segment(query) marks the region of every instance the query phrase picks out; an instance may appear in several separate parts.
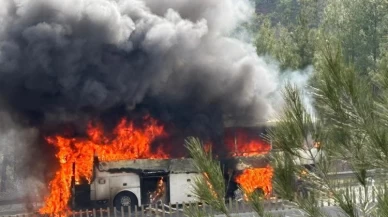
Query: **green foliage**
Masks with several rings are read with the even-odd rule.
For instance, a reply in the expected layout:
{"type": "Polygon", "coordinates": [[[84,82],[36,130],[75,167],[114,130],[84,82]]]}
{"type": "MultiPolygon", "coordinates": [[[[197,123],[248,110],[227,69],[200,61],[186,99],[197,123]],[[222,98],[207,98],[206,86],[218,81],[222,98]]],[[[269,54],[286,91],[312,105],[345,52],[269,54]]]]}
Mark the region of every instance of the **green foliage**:
{"type": "Polygon", "coordinates": [[[263,7],[267,4],[273,4],[273,12],[263,15],[262,15],[260,28],[259,28],[255,42],[257,49],[258,55],[268,55],[274,57],[278,62],[279,60],[282,69],[300,69],[312,64],[312,60],[314,55],[314,46],[316,38],[316,31],[315,29],[319,22],[319,5],[317,0],[303,0],[299,1],[285,0],[281,0],[268,3],[260,2],[263,7]]]}
{"type": "MultiPolygon", "coordinates": [[[[274,147],[279,149],[282,155],[273,157],[278,158],[277,162],[284,163],[273,163],[275,171],[274,183],[276,189],[282,197],[290,199],[291,189],[285,189],[290,182],[292,176],[300,177],[309,188],[309,192],[316,193],[322,193],[335,200],[338,205],[347,216],[370,216],[372,212],[377,216],[385,216],[375,213],[384,213],[386,209],[386,198],[382,194],[375,208],[368,197],[364,202],[356,204],[349,192],[345,192],[336,187],[339,184],[329,178],[328,174],[337,172],[329,169],[336,159],[348,163],[355,173],[354,181],[360,184],[366,192],[368,185],[367,181],[370,176],[367,171],[373,168],[380,168],[387,173],[387,129],[381,126],[386,126],[386,114],[388,103],[385,70],[378,70],[373,78],[368,77],[368,74],[360,74],[353,65],[349,65],[343,53],[340,42],[336,43],[332,40],[321,40],[316,57],[317,59],[315,67],[316,71],[310,90],[313,94],[315,111],[314,116],[307,111],[302,103],[301,94],[295,87],[287,85],[284,92],[285,102],[284,110],[279,117],[279,121],[269,135],[274,147]],[[295,160],[300,156],[300,151],[304,146],[306,151],[311,149],[313,141],[321,141],[320,151],[325,154],[315,160],[313,155],[309,155],[315,166],[314,170],[306,171],[306,175],[300,176],[302,168],[295,160]]],[[[319,210],[313,200],[309,201],[304,198],[296,197],[295,204],[311,216],[318,216],[319,210]]]]}
{"type": "Polygon", "coordinates": [[[299,195],[296,195],[295,200],[299,207],[306,212],[307,215],[311,217],[322,217],[326,216],[319,207],[318,201],[314,194],[310,194],[308,197],[304,197],[299,195]]]}
{"type": "Polygon", "coordinates": [[[290,85],[286,85],[284,93],[285,105],[283,113],[280,115],[279,120],[274,128],[270,130],[269,135],[274,148],[278,150],[272,153],[271,161],[275,171],[273,181],[275,191],[280,197],[294,202],[295,206],[301,208],[310,216],[324,216],[320,209],[314,196],[315,194],[323,191],[330,192],[331,188],[325,176],[326,168],[325,163],[320,164],[323,158],[316,158],[316,155],[309,151],[305,152],[305,149],[309,150],[312,148],[311,141],[314,140],[316,141],[321,138],[320,124],[308,112],[305,108],[302,102],[301,96],[297,89],[290,85]],[[301,156],[301,153],[306,153],[308,158],[310,158],[317,166],[315,173],[308,171],[295,160],[305,158],[307,156],[301,156]],[[305,195],[309,188],[310,196],[305,195]],[[317,174],[324,174],[321,178],[317,174]]]}
{"type": "Polygon", "coordinates": [[[342,48],[343,57],[346,63],[353,65],[358,73],[374,73],[380,68],[382,63],[381,59],[385,58],[387,49],[388,37],[388,2],[385,0],[278,0],[270,1],[262,0],[257,2],[260,19],[256,21],[260,27],[257,32],[256,44],[258,55],[268,55],[279,61],[282,69],[300,69],[315,63],[313,60],[317,50],[317,40],[322,37],[335,39],[339,41],[342,48]]]}
{"type": "Polygon", "coordinates": [[[268,216],[270,215],[266,215],[262,201],[262,199],[263,195],[262,195],[256,191],[252,192],[254,193],[248,194],[248,201],[250,201],[250,203],[254,211],[260,216],[268,216]]]}
{"type": "Polygon", "coordinates": [[[225,182],[221,168],[219,162],[213,159],[211,151],[207,152],[205,151],[201,142],[199,139],[192,137],[188,137],[185,142],[188,150],[195,163],[195,167],[203,174],[203,178],[195,180],[193,188],[196,195],[200,200],[208,204],[215,209],[228,216],[230,215],[225,203],[226,189],[225,182]]]}
{"type": "MultiPolygon", "coordinates": [[[[340,161],[356,173],[352,182],[359,184],[365,192],[368,187],[369,170],[378,168],[387,173],[388,162],[388,97],[388,0],[256,0],[258,14],[254,23],[243,27],[256,32],[255,45],[259,55],[272,57],[280,63],[281,69],[301,69],[312,64],[315,72],[307,91],[312,94],[314,105],[314,113],[306,109],[302,99],[304,95],[295,87],[290,84],[286,85],[283,93],[285,105],[283,112],[279,115],[277,125],[270,131],[269,136],[275,150],[271,154],[271,164],[274,168],[273,186],[276,194],[301,208],[310,216],[325,216],[318,207],[314,196],[322,195],[336,202],[346,216],[387,216],[388,202],[386,191],[375,191],[379,199],[375,205],[367,200],[357,205],[348,191],[340,190],[341,183],[330,178],[338,170],[337,166],[340,161]],[[314,170],[306,170],[300,163],[307,158],[315,164],[314,170]],[[302,182],[312,197],[305,197],[297,182],[302,182]],[[313,151],[313,141],[319,141],[321,146],[313,151]]],[[[196,182],[198,195],[224,213],[228,212],[221,197],[226,194],[219,189],[226,189],[221,183],[222,172],[218,163],[205,153],[194,153],[193,158],[200,162],[197,167],[210,177],[208,181],[205,175],[204,180],[196,182]],[[216,191],[203,190],[209,183],[215,187],[216,191]],[[221,178],[210,178],[212,174],[221,178]]],[[[253,199],[252,207],[260,214],[264,211],[260,196],[251,195],[253,199]]],[[[195,148],[188,146],[190,152],[198,152],[200,145],[195,148]]],[[[187,140],[188,145],[200,141],[187,140]]]]}
{"type": "Polygon", "coordinates": [[[275,57],[275,59],[279,61],[283,69],[290,68],[295,69],[300,67],[301,60],[302,58],[296,54],[298,50],[297,43],[294,42],[293,34],[288,31],[285,27],[279,25],[272,27],[269,20],[265,19],[258,32],[257,37],[255,41],[256,47],[258,54],[263,55],[269,55],[275,57]]]}
{"type": "Polygon", "coordinates": [[[277,153],[273,153],[272,156],[271,160],[271,164],[275,170],[274,171],[273,182],[273,186],[276,193],[277,194],[282,198],[283,198],[287,200],[293,200],[294,196],[295,188],[295,165],[293,165],[292,157],[286,151],[285,156],[283,156],[277,153]]]}
{"type": "Polygon", "coordinates": [[[343,48],[344,59],[348,63],[355,65],[357,71],[363,73],[375,71],[378,66],[379,59],[381,58],[381,47],[384,43],[388,28],[387,27],[388,18],[386,12],[388,8],[388,2],[384,0],[329,0],[327,5],[322,23],[322,29],[328,34],[332,35],[340,41],[343,48]]]}
{"type": "Polygon", "coordinates": [[[380,189],[380,190],[377,195],[378,195],[378,201],[377,205],[376,210],[374,213],[375,216],[379,217],[388,216],[388,193],[386,185],[385,184],[385,189],[380,189]]]}
{"type": "MultiPolygon", "coordinates": [[[[207,152],[205,151],[201,141],[198,138],[190,137],[185,140],[185,145],[194,161],[196,167],[203,176],[195,181],[193,187],[195,195],[200,199],[200,201],[207,204],[216,211],[223,213],[228,217],[232,216],[225,202],[226,190],[225,182],[219,161],[213,159],[211,150],[207,152]]],[[[271,215],[264,211],[262,194],[261,196],[256,192],[247,195],[251,206],[261,217],[268,217],[271,215]]],[[[206,216],[207,214],[197,206],[189,206],[185,213],[186,216],[191,217],[197,217],[206,216]]]]}

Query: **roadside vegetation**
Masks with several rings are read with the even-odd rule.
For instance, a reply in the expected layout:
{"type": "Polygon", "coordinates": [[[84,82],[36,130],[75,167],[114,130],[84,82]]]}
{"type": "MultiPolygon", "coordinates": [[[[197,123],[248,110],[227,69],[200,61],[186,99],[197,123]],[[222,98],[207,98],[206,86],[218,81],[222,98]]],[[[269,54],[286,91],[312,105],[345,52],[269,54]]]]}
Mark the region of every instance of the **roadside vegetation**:
{"type": "MultiPolygon", "coordinates": [[[[256,18],[254,23],[246,26],[256,35],[255,42],[258,54],[278,61],[284,73],[312,66],[314,72],[310,79],[309,85],[300,90],[294,84],[288,84],[283,91],[285,106],[282,112],[278,117],[276,125],[270,131],[266,138],[271,141],[273,148],[280,151],[271,153],[271,164],[275,171],[273,180],[274,192],[281,198],[291,201],[294,206],[304,211],[308,217],[330,216],[322,210],[317,202],[318,197],[333,201],[341,212],[342,216],[356,217],[360,216],[383,217],[388,216],[388,194],[386,185],[388,164],[388,15],[388,1],[384,0],[256,0],[256,18]],[[346,168],[355,174],[352,180],[344,183],[332,178],[346,168]],[[307,168],[294,159],[307,158],[299,154],[306,151],[308,160],[313,161],[313,166],[307,168]],[[350,189],[355,186],[362,191],[363,199],[357,202],[350,189]],[[305,105],[305,96],[310,96],[311,105],[305,105]],[[296,180],[303,185],[303,189],[295,187],[296,180]],[[313,147],[318,151],[312,152],[313,147]]],[[[230,217],[224,201],[222,173],[219,163],[212,158],[210,153],[204,151],[199,140],[191,138],[185,142],[200,171],[206,175],[195,183],[195,191],[198,197],[217,210],[230,217]]],[[[263,208],[262,198],[257,195],[250,195],[250,202],[260,217],[268,215],[263,208]]],[[[196,213],[195,216],[209,215],[196,213]]],[[[193,212],[188,216],[194,216],[193,212]]]]}

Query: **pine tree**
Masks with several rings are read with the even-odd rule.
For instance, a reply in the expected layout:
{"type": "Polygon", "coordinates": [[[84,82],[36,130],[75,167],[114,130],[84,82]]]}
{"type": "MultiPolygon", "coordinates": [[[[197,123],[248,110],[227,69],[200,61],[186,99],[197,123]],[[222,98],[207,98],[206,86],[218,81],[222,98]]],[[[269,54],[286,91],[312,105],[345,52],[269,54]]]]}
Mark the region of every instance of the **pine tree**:
{"type": "Polygon", "coordinates": [[[295,206],[302,209],[311,216],[326,216],[318,207],[315,200],[311,199],[318,195],[323,196],[336,202],[346,216],[386,216],[388,194],[378,188],[372,190],[368,182],[372,175],[377,185],[384,184],[387,176],[388,133],[387,126],[388,91],[386,71],[379,71],[375,79],[371,79],[366,75],[358,73],[353,66],[346,63],[340,44],[332,41],[328,43],[322,43],[319,48],[319,61],[316,65],[316,74],[310,89],[314,99],[314,113],[308,111],[302,102],[300,90],[290,85],[285,88],[284,95],[286,105],[275,128],[271,130],[269,137],[275,148],[282,150],[282,156],[274,154],[272,163],[276,171],[274,181],[277,192],[284,198],[289,198],[299,189],[290,189],[288,183],[295,177],[299,177],[308,189],[310,197],[298,194],[295,199],[295,206]],[[360,185],[365,195],[373,190],[378,199],[377,203],[373,203],[371,196],[356,204],[348,189],[356,184],[360,185]],[[353,183],[344,184],[333,178],[341,169],[337,166],[347,164],[354,173],[353,183]],[[300,153],[306,151],[310,154],[302,156],[313,162],[314,168],[309,170],[299,164],[294,160],[301,157],[300,153]],[[309,151],[315,143],[312,141],[319,142],[319,152],[313,153],[309,151]],[[310,142],[307,147],[302,145],[310,142]]]}

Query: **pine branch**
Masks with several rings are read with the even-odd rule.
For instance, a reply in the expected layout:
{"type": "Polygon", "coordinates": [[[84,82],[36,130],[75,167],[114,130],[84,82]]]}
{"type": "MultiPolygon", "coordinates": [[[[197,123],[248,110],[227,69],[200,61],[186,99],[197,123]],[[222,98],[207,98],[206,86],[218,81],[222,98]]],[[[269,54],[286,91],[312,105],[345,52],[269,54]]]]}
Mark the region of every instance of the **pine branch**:
{"type": "Polygon", "coordinates": [[[201,142],[198,138],[190,137],[185,140],[186,147],[194,161],[195,166],[199,172],[204,175],[200,178],[195,180],[193,188],[196,196],[203,202],[209,204],[213,208],[218,211],[224,214],[228,217],[230,217],[230,213],[227,207],[225,202],[226,190],[225,182],[221,168],[219,162],[213,159],[211,149],[207,152],[205,151],[201,142]]]}
{"type": "MultiPolygon", "coordinates": [[[[200,173],[203,174],[201,178],[195,180],[193,187],[194,194],[203,202],[211,206],[213,209],[222,213],[229,217],[231,216],[230,211],[227,207],[225,202],[226,190],[224,177],[219,162],[213,159],[211,149],[209,151],[205,151],[204,147],[199,139],[192,137],[186,138],[186,147],[194,161],[195,166],[200,173]]],[[[243,192],[248,196],[249,203],[259,216],[266,217],[271,215],[264,211],[263,202],[263,197],[255,191],[252,193],[243,192]]],[[[192,217],[199,217],[205,213],[192,207],[186,213],[187,216],[192,217]]]]}

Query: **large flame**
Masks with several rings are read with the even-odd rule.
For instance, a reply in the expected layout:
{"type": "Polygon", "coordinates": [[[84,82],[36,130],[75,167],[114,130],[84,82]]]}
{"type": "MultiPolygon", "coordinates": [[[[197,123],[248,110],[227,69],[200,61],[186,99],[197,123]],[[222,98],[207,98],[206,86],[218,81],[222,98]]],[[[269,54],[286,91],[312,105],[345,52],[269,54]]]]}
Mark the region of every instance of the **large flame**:
{"type": "Polygon", "coordinates": [[[267,153],[271,150],[271,146],[258,135],[256,131],[252,132],[246,129],[242,128],[233,128],[227,130],[225,136],[224,141],[228,149],[232,152],[234,156],[254,156],[267,153]]]}
{"type": "Polygon", "coordinates": [[[253,192],[257,189],[262,189],[265,195],[269,195],[272,191],[272,186],[273,168],[268,165],[267,167],[263,168],[249,168],[244,170],[240,175],[236,177],[235,181],[241,186],[245,193],[249,194],[253,192]]]}
{"type": "MultiPolygon", "coordinates": [[[[54,145],[58,150],[56,156],[60,163],[60,167],[56,173],[54,178],[49,185],[50,194],[45,200],[45,205],[39,210],[41,214],[48,214],[52,215],[68,210],[68,203],[71,197],[71,186],[73,170],[73,164],[75,163],[74,177],[76,182],[83,178],[91,182],[94,156],[98,156],[100,161],[109,161],[139,159],[164,159],[169,158],[168,151],[171,147],[159,146],[159,150],[151,147],[152,142],[158,137],[163,136],[167,136],[163,126],[151,117],[148,116],[143,119],[143,126],[139,127],[126,119],[122,119],[110,135],[104,132],[103,126],[99,124],[89,124],[87,131],[87,137],[83,138],[71,138],[60,135],[51,136],[46,138],[49,144],[54,145]]],[[[236,155],[251,156],[266,153],[270,150],[270,145],[264,142],[259,138],[253,136],[240,130],[232,133],[227,132],[225,136],[226,149],[236,155]],[[232,135],[233,139],[229,136],[232,135]]],[[[268,167],[267,168],[251,169],[246,169],[236,180],[246,191],[250,192],[257,188],[261,188],[267,193],[271,191],[272,168],[268,167]]],[[[209,151],[212,145],[211,143],[205,145],[205,149],[209,151]]]]}
{"type": "MultiPolygon", "coordinates": [[[[258,131],[254,129],[238,128],[231,128],[226,131],[224,141],[227,147],[233,154],[233,156],[255,156],[264,154],[268,153],[271,149],[271,145],[262,138],[258,131]]],[[[241,174],[234,179],[244,190],[247,194],[251,193],[257,189],[262,189],[265,195],[269,195],[272,191],[272,184],[273,168],[268,165],[267,167],[263,168],[250,168],[243,170],[241,174]]]]}
{"type": "Polygon", "coordinates": [[[71,196],[70,191],[71,182],[73,170],[73,163],[76,162],[75,173],[75,179],[78,180],[82,177],[90,181],[92,174],[94,156],[97,155],[101,161],[109,161],[144,158],[153,159],[165,159],[169,156],[161,150],[151,150],[151,143],[155,138],[164,134],[164,130],[163,126],[158,124],[157,121],[149,117],[144,117],[144,127],[140,128],[136,127],[133,123],[123,119],[114,130],[112,140],[106,137],[102,126],[98,125],[89,125],[87,133],[89,137],[83,139],[67,138],[60,136],[47,137],[47,141],[58,148],[58,152],[56,156],[60,162],[60,168],[55,175],[49,186],[50,190],[50,194],[45,200],[45,205],[40,210],[40,214],[49,214],[58,213],[67,210],[67,205],[71,196]]]}

